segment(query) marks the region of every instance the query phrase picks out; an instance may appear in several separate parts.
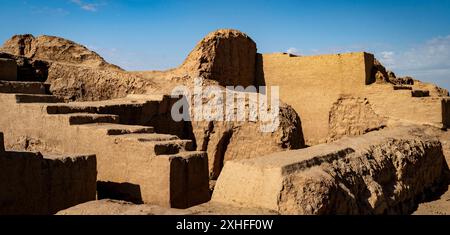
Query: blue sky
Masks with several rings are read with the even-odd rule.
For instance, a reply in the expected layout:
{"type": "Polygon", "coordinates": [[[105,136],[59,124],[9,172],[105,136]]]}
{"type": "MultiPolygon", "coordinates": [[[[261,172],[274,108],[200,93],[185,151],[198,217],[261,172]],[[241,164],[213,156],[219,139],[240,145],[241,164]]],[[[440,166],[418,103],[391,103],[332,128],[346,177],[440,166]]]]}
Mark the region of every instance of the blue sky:
{"type": "Polygon", "coordinates": [[[306,1],[260,0],[157,0],[151,1],[135,0],[0,0],[0,41],[4,41],[16,34],[31,33],[35,35],[46,34],[64,37],[82,44],[96,51],[109,61],[129,70],[160,70],[178,66],[199,40],[209,32],[221,28],[234,28],[245,32],[255,40],[261,53],[278,52],[291,52],[304,55],[333,53],[355,51],[367,51],[375,54],[385,65],[401,75],[412,75],[421,80],[434,82],[450,90],[450,0],[415,0],[381,1],[331,0],[324,1],[310,0],[306,1]]]}

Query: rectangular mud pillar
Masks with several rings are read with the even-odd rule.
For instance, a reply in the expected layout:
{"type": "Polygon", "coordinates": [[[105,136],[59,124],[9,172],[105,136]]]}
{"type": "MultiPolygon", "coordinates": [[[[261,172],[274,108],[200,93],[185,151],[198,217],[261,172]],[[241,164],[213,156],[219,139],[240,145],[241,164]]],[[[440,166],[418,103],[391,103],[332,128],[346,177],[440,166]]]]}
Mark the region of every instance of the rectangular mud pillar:
{"type": "Polygon", "coordinates": [[[8,152],[0,153],[0,215],[45,215],[54,214],[59,211],[76,205],[82,203],[96,199],[96,159],[94,155],[67,157],[43,157],[40,153],[26,152],[8,152]]]}
{"type": "Polygon", "coordinates": [[[446,98],[442,99],[442,122],[445,128],[450,128],[450,98],[446,98]]]}
{"type": "Polygon", "coordinates": [[[17,80],[17,65],[15,60],[9,59],[0,58],[0,80],[15,81],[17,80]]]}
{"type": "Polygon", "coordinates": [[[177,155],[165,156],[159,156],[154,160],[158,163],[154,165],[162,168],[157,170],[167,172],[160,177],[160,182],[155,184],[155,186],[163,187],[157,190],[163,195],[168,196],[165,198],[160,198],[166,202],[159,202],[158,205],[166,205],[173,208],[186,208],[206,202],[210,200],[209,187],[208,164],[206,153],[199,153],[186,156],[177,155]]]}

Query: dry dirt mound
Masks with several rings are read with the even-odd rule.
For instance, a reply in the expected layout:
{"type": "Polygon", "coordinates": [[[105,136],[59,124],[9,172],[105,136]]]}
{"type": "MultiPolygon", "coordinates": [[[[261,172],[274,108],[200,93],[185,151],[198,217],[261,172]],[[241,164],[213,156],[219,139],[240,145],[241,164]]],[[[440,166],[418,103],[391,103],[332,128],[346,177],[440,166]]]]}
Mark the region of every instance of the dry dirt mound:
{"type": "Polygon", "coordinates": [[[117,66],[107,63],[101,56],[81,45],[67,39],[51,36],[41,36],[35,37],[29,34],[24,35],[16,35],[4,43],[1,49],[3,57],[10,57],[16,60],[19,70],[27,72],[22,75],[19,72],[19,80],[33,80],[44,81],[50,84],[50,89],[52,93],[62,96],[69,100],[78,101],[102,100],[123,97],[128,94],[143,93],[149,88],[154,87],[154,83],[144,79],[137,75],[126,72],[117,66]],[[38,77],[34,71],[38,68],[41,76],[38,77]],[[32,66],[26,66],[22,61],[25,61],[32,66]],[[39,65],[43,64],[46,66],[35,66],[36,62],[39,65]]]}
{"type": "Polygon", "coordinates": [[[301,121],[298,115],[291,106],[281,103],[279,113],[280,123],[274,132],[260,132],[262,121],[253,122],[248,120],[243,122],[235,121],[206,121],[192,122],[193,133],[197,143],[197,150],[206,151],[208,154],[208,159],[210,174],[210,179],[217,180],[225,162],[232,160],[250,159],[266,155],[271,153],[294,149],[304,148],[305,144],[302,130],[301,121]]]}
{"type": "Polygon", "coordinates": [[[76,64],[94,68],[120,69],[119,67],[108,63],[99,55],[83,46],[72,41],[63,38],[44,35],[36,37],[30,34],[26,34],[24,35],[16,35],[4,43],[3,47],[0,50],[15,55],[24,56],[31,59],[38,59],[42,60],[76,64]]]}
{"type": "Polygon", "coordinates": [[[119,70],[101,69],[95,69],[88,67],[69,64],[53,63],[48,70],[48,76],[47,83],[51,84],[50,90],[53,94],[61,96],[73,101],[88,101],[103,100],[124,97],[128,94],[144,94],[149,87],[153,87],[153,83],[151,81],[143,79],[138,76],[119,70]]]}
{"type": "Polygon", "coordinates": [[[217,81],[221,85],[238,85],[247,86],[255,84],[255,76],[256,44],[248,35],[236,30],[223,29],[210,33],[198,43],[178,70],[178,73],[183,73],[193,78],[200,77],[217,81]]]}

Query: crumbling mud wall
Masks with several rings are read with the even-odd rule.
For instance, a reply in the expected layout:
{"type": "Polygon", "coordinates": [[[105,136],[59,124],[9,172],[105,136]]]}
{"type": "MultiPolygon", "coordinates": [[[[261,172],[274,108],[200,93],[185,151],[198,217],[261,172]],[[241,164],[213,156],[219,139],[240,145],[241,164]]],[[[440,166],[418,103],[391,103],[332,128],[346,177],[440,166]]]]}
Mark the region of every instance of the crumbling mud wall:
{"type": "Polygon", "coordinates": [[[372,132],[362,136],[342,139],[333,143],[315,146],[305,149],[272,154],[264,157],[253,159],[227,162],[216,184],[212,199],[213,202],[227,203],[235,206],[264,208],[277,211],[281,214],[401,214],[410,213],[414,210],[422,196],[434,190],[443,183],[444,175],[449,170],[444,158],[441,144],[437,139],[429,135],[420,127],[401,127],[394,129],[372,132]]]}
{"type": "Polygon", "coordinates": [[[151,81],[146,81],[135,75],[129,74],[123,71],[117,70],[100,70],[87,67],[72,65],[57,63],[53,63],[48,70],[48,78],[46,82],[50,84],[50,90],[53,94],[62,96],[69,100],[76,101],[87,101],[104,100],[122,97],[124,97],[128,94],[140,94],[145,93],[147,87],[151,87],[152,83],[151,81]]]}
{"type": "Polygon", "coordinates": [[[374,112],[387,118],[390,120],[411,122],[413,123],[430,125],[442,128],[445,121],[443,115],[443,100],[448,99],[449,98],[436,96],[420,97],[414,97],[411,92],[414,91],[414,87],[409,87],[409,89],[394,90],[392,85],[388,84],[380,84],[368,86],[359,95],[368,99],[374,112]]]}
{"type": "Polygon", "coordinates": [[[301,121],[298,115],[289,105],[281,104],[279,114],[280,120],[280,124],[276,131],[270,132],[261,132],[261,122],[213,121],[192,122],[193,129],[197,145],[197,149],[203,151],[207,151],[208,155],[210,178],[215,181],[220,173],[225,163],[230,160],[247,159],[263,156],[270,153],[283,151],[289,149],[297,149],[306,147],[303,139],[301,121]]]}
{"type": "Polygon", "coordinates": [[[59,211],[81,203],[96,199],[96,180],[97,172],[95,155],[75,156],[44,156],[37,152],[22,152],[4,151],[0,150],[0,214],[53,214],[59,211]]]}
{"type": "Polygon", "coordinates": [[[383,117],[374,112],[370,103],[367,98],[353,97],[341,97],[335,102],[331,108],[329,116],[329,126],[328,141],[334,141],[346,136],[357,136],[385,127],[387,120],[383,117]]]}

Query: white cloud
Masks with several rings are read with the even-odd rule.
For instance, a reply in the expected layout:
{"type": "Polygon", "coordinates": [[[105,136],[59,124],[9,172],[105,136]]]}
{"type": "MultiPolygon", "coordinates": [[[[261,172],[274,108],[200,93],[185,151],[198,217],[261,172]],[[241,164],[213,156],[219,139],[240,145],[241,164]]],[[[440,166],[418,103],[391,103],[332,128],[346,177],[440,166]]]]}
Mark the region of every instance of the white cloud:
{"type": "Polygon", "coordinates": [[[71,2],[76,4],[77,5],[82,9],[88,11],[95,12],[97,11],[99,6],[104,4],[96,3],[88,3],[82,0],[71,0],[71,2]]]}
{"type": "Polygon", "coordinates": [[[411,75],[420,80],[437,83],[442,86],[449,89],[450,87],[450,35],[443,37],[437,37],[429,40],[421,44],[416,45],[402,51],[392,52],[394,51],[383,51],[376,54],[376,55],[387,68],[393,70],[398,74],[411,75]]]}
{"type": "Polygon", "coordinates": [[[393,69],[395,68],[395,58],[394,60],[395,53],[391,51],[384,51],[379,54],[381,54],[381,58],[378,59],[382,62],[381,63],[390,68],[393,69]]]}
{"type": "Polygon", "coordinates": [[[299,54],[299,52],[296,48],[290,47],[292,48],[289,48],[286,52],[290,54],[295,54],[295,55],[299,54]]]}

